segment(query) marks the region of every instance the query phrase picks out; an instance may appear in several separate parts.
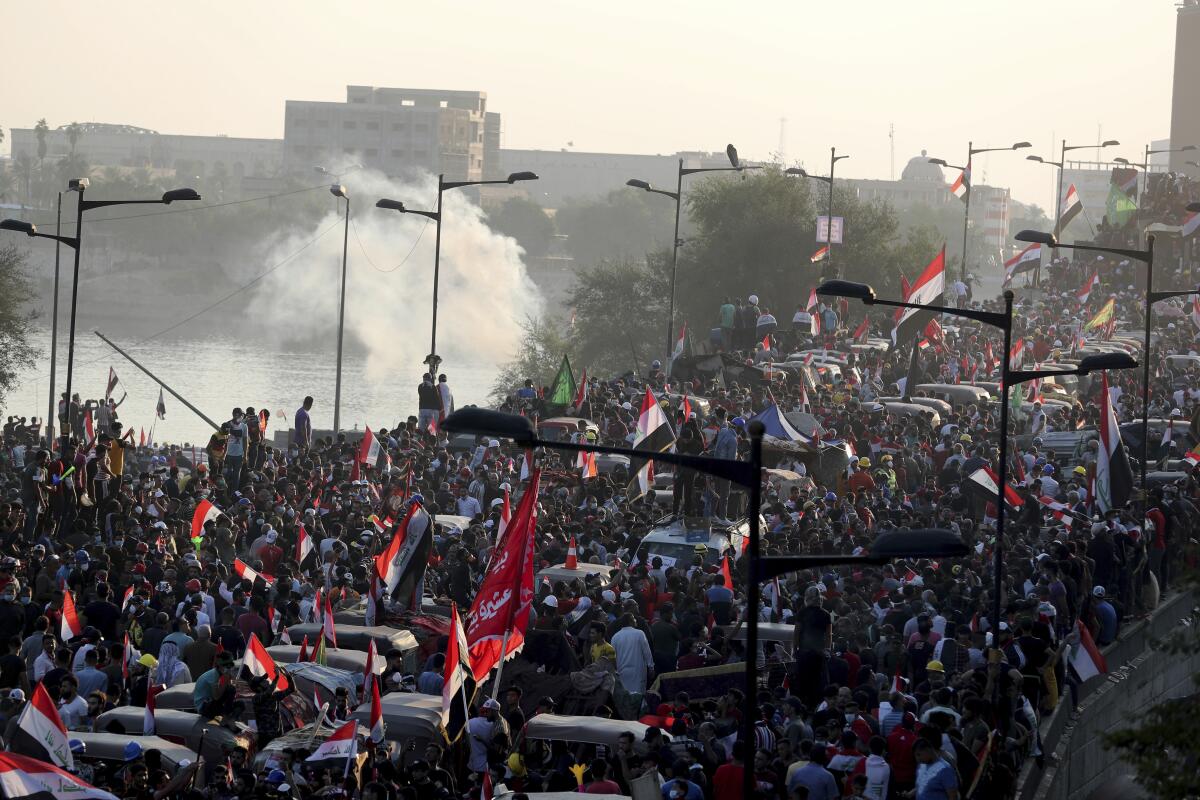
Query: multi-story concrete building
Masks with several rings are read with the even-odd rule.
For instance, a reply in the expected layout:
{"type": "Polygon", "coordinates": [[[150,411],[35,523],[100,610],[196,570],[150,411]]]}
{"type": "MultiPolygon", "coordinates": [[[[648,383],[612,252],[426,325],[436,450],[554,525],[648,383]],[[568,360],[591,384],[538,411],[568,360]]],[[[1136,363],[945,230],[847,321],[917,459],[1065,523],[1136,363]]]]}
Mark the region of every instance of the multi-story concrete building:
{"type": "MultiPolygon", "coordinates": [[[[57,161],[75,152],[92,167],[117,167],[173,170],[181,174],[207,176],[222,174],[239,181],[244,177],[268,178],[278,175],[282,165],[283,146],[281,140],[219,136],[172,135],[130,125],[98,123],[79,123],[74,130],[69,126],[60,126],[45,133],[46,161],[57,161]]],[[[37,161],[39,144],[36,130],[32,128],[11,128],[12,159],[16,160],[25,156],[37,161]]]]}
{"type": "MultiPolygon", "coordinates": [[[[1191,144],[1200,145],[1200,84],[1195,80],[1200,71],[1200,0],[1182,0],[1177,6],[1176,32],[1170,140],[1180,146],[1191,144]]],[[[1180,152],[1170,154],[1170,170],[1178,172],[1184,172],[1194,179],[1200,178],[1200,169],[1187,162],[1200,160],[1195,152],[1180,152]]]]}
{"type": "Polygon", "coordinates": [[[449,180],[483,180],[487,153],[499,151],[500,115],[488,112],[485,92],[348,86],[346,102],[287,100],[284,130],[284,161],[288,172],[308,172],[315,166],[328,166],[335,169],[341,164],[356,163],[392,176],[405,176],[421,171],[446,175],[449,180]]]}

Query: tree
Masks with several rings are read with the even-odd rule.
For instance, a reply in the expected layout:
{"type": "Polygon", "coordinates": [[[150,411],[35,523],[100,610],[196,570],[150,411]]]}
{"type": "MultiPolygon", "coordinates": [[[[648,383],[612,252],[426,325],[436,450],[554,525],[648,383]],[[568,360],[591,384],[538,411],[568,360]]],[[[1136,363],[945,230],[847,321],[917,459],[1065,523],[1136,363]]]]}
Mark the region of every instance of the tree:
{"type": "Polygon", "coordinates": [[[540,258],[546,255],[555,234],[555,224],[541,207],[526,198],[514,197],[507,200],[494,210],[488,213],[488,222],[494,230],[514,238],[530,258],[540,258]]]}
{"type": "Polygon", "coordinates": [[[619,374],[631,370],[639,373],[653,358],[662,357],[661,344],[664,340],[669,287],[668,279],[669,257],[663,252],[648,254],[644,260],[628,260],[605,262],[579,274],[569,303],[575,307],[575,323],[571,338],[578,365],[598,374],[619,374]]]}
{"type": "Polygon", "coordinates": [[[39,162],[39,168],[46,157],[48,146],[46,138],[49,131],[49,127],[45,118],[38,120],[35,126],[35,134],[37,138],[37,154],[39,162]]]}
{"type": "MultiPolygon", "coordinates": [[[[1129,727],[1101,734],[1104,746],[1114,751],[1134,768],[1136,781],[1154,797],[1166,800],[1182,800],[1195,797],[1197,766],[1200,762],[1200,673],[1193,676],[1195,690],[1190,696],[1169,699],[1150,707],[1129,727]]],[[[1184,624],[1167,639],[1154,645],[1172,655],[1192,655],[1200,651],[1200,627],[1184,624]]],[[[1186,565],[1196,563],[1197,547],[1189,544],[1175,563],[1185,566],[1183,574],[1175,579],[1176,591],[1182,589],[1196,591],[1200,586],[1200,570],[1186,565]]]]}
{"type": "MultiPolygon", "coordinates": [[[[682,251],[676,288],[680,309],[694,330],[705,330],[714,320],[723,298],[756,294],[779,320],[789,319],[791,307],[806,300],[810,290],[822,280],[822,270],[809,259],[816,250],[816,216],[824,211],[825,197],[813,201],[811,181],[788,177],[775,167],[733,178],[709,178],[694,185],[687,198],[689,215],[696,230],[682,251]]],[[[835,186],[835,214],[844,218],[845,244],[834,246],[834,266],[844,279],[870,283],[881,297],[898,297],[900,274],[914,278],[938,251],[944,241],[926,227],[913,228],[901,236],[896,213],[887,202],[861,202],[852,191],[835,186]]]]}
{"type": "Polygon", "coordinates": [[[83,132],[82,126],[77,122],[73,122],[68,125],[66,130],[69,142],[70,154],[75,155],[77,143],[83,132]]]}
{"type": "Polygon", "coordinates": [[[492,389],[491,396],[498,404],[521,387],[526,379],[532,379],[537,386],[547,385],[553,378],[565,353],[575,361],[569,340],[563,331],[561,320],[551,316],[541,318],[527,317],[522,324],[524,339],[516,357],[501,368],[492,389]]]}
{"type": "Polygon", "coordinates": [[[14,245],[0,246],[0,408],[4,405],[6,394],[15,387],[19,372],[31,367],[38,352],[31,343],[32,323],[36,314],[27,310],[28,304],[33,298],[33,286],[25,270],[25,254],[14,245]]]}
{"type": "Polygon", "coordinates": [[[631,189],[619,189],[601,199],[569,200],[556,214],[555,223],[560,233],[566,236],[566,248],[580,268],[588,268],[605,261],[612,262],[643,258],[646,253],[669,247],[673,228],[674,205],[669,198],[631,189]]]}

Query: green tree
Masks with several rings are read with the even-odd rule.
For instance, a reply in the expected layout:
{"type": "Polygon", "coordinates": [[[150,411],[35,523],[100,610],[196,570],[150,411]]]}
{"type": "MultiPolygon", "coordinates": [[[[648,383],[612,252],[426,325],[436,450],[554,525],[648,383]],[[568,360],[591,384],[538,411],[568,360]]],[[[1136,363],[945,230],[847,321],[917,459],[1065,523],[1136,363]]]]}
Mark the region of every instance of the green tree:
{"type": "Polygon", "coordinates": [[[48,147],[47,140],[47,135],[50,130],[45,118],[38,120],[35,126],[35,134],[37,138],[37,154],[40,167],[46,156],[48,147]]]}
{"type": "MultiPolygon", "coordinates": [[[[1197,767],[1200,762],[1200,673],[1193,676],[1196,691],[1185,697],[1166,700],[1149,708],[1128,727],[1102,734],[1105,747],[1115,752],[1135,769],[1135,780],[1154,797],[1164,800],[1182,800],[1195,797],[1197,767]]],[[[1194,624],[1182,626],[1165,640],[1154,645],[1172,655],[1192,655],[1200,651],[1200,627],[1194,624]]],[[[1197,547],[1190,544],[1176,563],[1185,565],[1185,572],[1176,580],[1176,589],[1189,589],[1194,592],[1200,589],[1200,570],[1186,565],[1196,563],[1197,547]]]]}
{"type": "Polygon", "coordinates": [[[527,317],[522,324],[524,334],[522,344],[517,356],[501,368],[492,389],[492,399],[499,403],[523,385],[525,379],[532,379],[537,386],[548,385],[555,375],[564,353],[574,362],[575,358],[561,320],[552,316],[539,318],[527,317]]]}
{"type": "Polygon", "coordinates": [[[606,260],[611,262],[643,258],[647,252],[669,247],[673,228],[674,206],[670,198],[631,189],[620,189],[612,192],[604,198],[568,201],[556,214],[555,223],[560,233],[566,236],[566,248],[580,268],[588,268],[606,260]]]}
{"type": "Polygon", "coordinates": [[[604,262],[579,274],[569,303],[575,308],[575,323],[571,336],[575,364],[597,374],[619,374],[628,371],[642,372],[650,360],[662,357],[662,344],[665,338],[669,285],[669,257],[665,252],[649,253],[644,259],[604,262]]]}
{"type": "Polygon", "coordinates": [[[32,323],[35,316],[28,308],[28,304],[33,298],[33,286],[26,272],[25,253],[13,245],[0,246],[0,408],[4,405],[6,394],[14,388],[19,372],[32,366],[38,353],[31,343],[32,323]]]}
{"type": "MultiPolygon", "coordinates": [[[[702,180],[692,187],[687,198],[690,219],[695,230],[682,251],[676,286],[678,304],[693,330],[705,330],[715,319],[722,297],[759,295],[761,303],[781,320],[789,318],[791,308],[807,299],[810,289],[822,280],[822,268],[809,261],[816,248],[816,216],[824,211],[824,197],[814,198],[812,182],[788,177],[775,167],[751,174],[702,180]]],[[[835,186],[835,214],[844,218],[845,244],[834,246],[834,267],[845,279],[870,283],[882,297],[898,296],[901,273],[913,279],[937,252],[944,241],[930,228],[921,225],[901,234],[896,213],[888,203],[859,201],[853,192],[835,186]]]]}
{"type": "Polygon", "coordinates": [[[488,222],[494,230],[514,238],[531,258],[541,258],[546,254],[555,234],[555,226],[553,221],[539,205],[525,198],[515,197],[507,200],[488,214],[488,222]]]}

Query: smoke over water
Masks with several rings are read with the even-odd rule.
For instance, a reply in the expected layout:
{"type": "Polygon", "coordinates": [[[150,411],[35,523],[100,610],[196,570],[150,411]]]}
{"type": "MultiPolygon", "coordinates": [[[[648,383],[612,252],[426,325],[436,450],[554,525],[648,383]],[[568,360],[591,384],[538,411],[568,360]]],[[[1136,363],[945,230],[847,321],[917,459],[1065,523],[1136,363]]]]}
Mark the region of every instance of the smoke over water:
{"type": "MultiPolygon", "coordinates": [[[[356,171],[343,177],[351,204],[345,320],[345,358],[353,358],[365,351],[367,376],[374,381],[398,373],[419,375],[422,360],[429,354],[436,223],[422,216],[375,208],[378,198],[399,199],[408,209],[433,210],[436,204],[436,178],[403,184],[371,171],[356,171]]],[[[437,345],[445,371],[467,369],[487,376],[472,375],[472,383],[492,380],[500,364],[513,356],[520,344],[520,324],[527,314],[539,314],[543,299],[526,272],[521,249],[513,239],[490,230],[484,213],[461,189],[444,193],[437,345]]],[[[269,250],[264,263],[274,264],[296,251],[316,235],[330,228],[320,239],[260,283],[250,304],[250,315],[262,326],[262,337],[281,346],[336,347],[338,299],[343,243],[343,223],[333,195],[329,195],[330,212],[310,231],[299,231],[282,238],[269,250]]],[[[461,397],[461,401],[479,401],[483,397],[461,397]]]]}

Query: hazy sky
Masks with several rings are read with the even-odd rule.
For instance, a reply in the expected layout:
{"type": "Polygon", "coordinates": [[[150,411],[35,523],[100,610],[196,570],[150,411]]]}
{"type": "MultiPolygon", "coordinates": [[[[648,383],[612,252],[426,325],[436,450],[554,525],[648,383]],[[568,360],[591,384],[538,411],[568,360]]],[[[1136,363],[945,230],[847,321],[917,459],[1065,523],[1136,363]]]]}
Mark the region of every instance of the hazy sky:
{"type": "MultiPolygon", "coordinates": [[[[1110,153],[1140,160],[1144,143],[1169,135],[1175,12],[1173,0],[966,0],[718,3],[707,0],[445,2],[273,0],[211,0],[187,5],[146,0],[90,3],[51,1],[8,4],[4,13],[5,80],[0,83],[0,126],[30,127],[42,116],[53,126],[76,121],[124,122],[172,133],[281,137],[285,99],[343,100],[346,84],[485,90],[492,110],[502,113],[505,147],[550,148],[659,153],[688,149],[720,150],[734,141],[745,158],[765,158],[780,148],[780,117],[786,117],[786,156],[818,168],[833,144],[852,158],[839,164],[839,175],[889,177],[889,122],[895,125],[896,172],[921,149],[960,163],[969,139],[986,146],[1031,140],[1034,153],[1050,156],[1054,138],[1093,143],[1099,134],[1124,143],[1110,153]]],[[[979,157],[976,178],[1012,187],[1017,199],[1052,204],[1053,169],[1024,161],[1023,153],[979,157]]]]}

